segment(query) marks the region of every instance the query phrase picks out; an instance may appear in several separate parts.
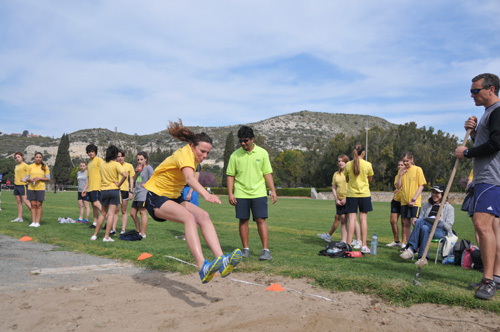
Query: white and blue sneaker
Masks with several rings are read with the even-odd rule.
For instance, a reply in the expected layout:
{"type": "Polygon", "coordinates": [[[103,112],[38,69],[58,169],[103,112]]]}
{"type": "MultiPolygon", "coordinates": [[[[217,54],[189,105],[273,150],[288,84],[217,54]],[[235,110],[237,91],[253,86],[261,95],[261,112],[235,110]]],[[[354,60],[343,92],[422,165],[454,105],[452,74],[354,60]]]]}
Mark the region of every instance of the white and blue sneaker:
{"type": "Polygon", "coordinates": [[[222,264],[219,270],[221,275],[221,277],[225,277],[232,273],[232,272],[237,265],[241,262],[242,258],[242,252],[240,249],[236,249],[230,254],[229,254],[221,256],[222,258],[222,264]]]}
{"type": "Polygon", "coordinates": [[[222,256],[215,258],[211,263],[207,258],[205,261],[199,273],[202,283],[206,283],[210,282],[213,278],[215,274],[219,270],[222,265],[222,256]]]}

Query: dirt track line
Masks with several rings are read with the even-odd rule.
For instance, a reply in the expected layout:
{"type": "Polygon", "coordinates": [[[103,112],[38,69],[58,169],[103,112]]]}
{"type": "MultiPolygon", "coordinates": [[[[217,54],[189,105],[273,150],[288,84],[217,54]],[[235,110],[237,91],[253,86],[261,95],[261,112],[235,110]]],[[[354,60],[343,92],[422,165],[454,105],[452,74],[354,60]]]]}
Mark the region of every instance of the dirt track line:
{"type": "Polygon", "coordinates": [[[83,273],[95,271],[103,271],[119,269],[134,267],[134,265],[126,263],[109,263],[107,264],[90,265],[69,267],[55,268],[48,268],[32,270],[31,274],[41,275],[42,274],[62,274],[83,273]]]}

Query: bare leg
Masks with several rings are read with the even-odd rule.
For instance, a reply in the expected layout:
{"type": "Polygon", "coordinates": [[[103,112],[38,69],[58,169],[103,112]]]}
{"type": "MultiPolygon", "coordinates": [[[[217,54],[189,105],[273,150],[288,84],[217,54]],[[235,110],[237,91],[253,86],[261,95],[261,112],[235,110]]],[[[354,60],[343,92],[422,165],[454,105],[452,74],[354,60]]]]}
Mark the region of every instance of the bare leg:
{"type": "Polygon", "coordinates": [[[268,245],[269,235],[268,226],[266,220],[266,219],[261,218],[257,218],[256,221],[259,235],[261,239],[263,249],[268,249],[268,245]]]}
{"type": "Polygon", "coordinates": [[[22,199],[25,204],[28,208],[30,211],[31,209],[31,204],[29,200],[28,200],[26,195],[25,195],[21,197],[23,198],[22,199]]]}
{"type": "Polygon", "coordinates": [[[390,222],[393,235],[394,239],[395,242],[399,242],[399,229],[398,224],[399,214],[397,213],[391,213],[390,218],[390,222]]]}
{"type": "Polygon", "coordinates": [[[128,204],[128,200],[124,200],[122,203],[121,207],[122,217],[122,230],[126,231],[126,227],[128,219],[128,209],[127,211],[128,204]]]}
{"type": "Polygon", "coordinates": [[[367,234],[368,230],[367,225],[367,213],[365,212],[360,212],[359,214],[359,218],[361,226],[361,230],[362,246],[366,247],[367,245],[367,234]]]}
{"type": "Polygon", "coordinates": [[[117,205],[110,204],[105,210],[107,210],[107,218],[106,229],[104,238],[107,239],[109,238],[111,230],[112,230],[113,222],[115,214],[115,211],[118,210],[117,205]]]}
{"type": "Polygon", "coordinates": [[[411,219],[409,218],[401,218],[402,226],[402,242],[407,244],[411,233],[411,219]]]}
{"type": "Polygon", "coordinates": [[[37,221],[36,221],[39,225],[42,218],[43,212],[43,210],[42,206],[43,202],[38,202],[36,215],[37,215],[37,221]]]}
{"type": "Polygon", "coordinates": [[[145,235],[148,223],[148,214],[146,208],[140,208],[139,211],[140,211],[141,219],[141,235],[145,235]]]}
{"type": "Polygon", "coordinates": [[[347,228],[347,214],[346,216],[345,214],[340,216],[341,228],[341,237],[343,242],[348,243],[346,242],[347,240],[348,231],[347,228]]]}
{"type": "Polygon", "coordinates": [[[484,270],[483,277],[489,279],[493,280],[493,273],[495,266],[496,257],[497,253],[497,240],[496,235],[499,233],[497,229],[494,234],[492,230],[495,224],[498,226],[495,222],[495,216],[491,214],[487,213],[479,212],[475,212],[473,218],[474,226],[479,237],[480,243],[481,257],[483,262],[484,270]]]}
{"type": "Polygon", "coordinates": [[[499,218],[495,218],[494,222],[493,223],[493,231],[495,235],[496,239],[496,253],[494,269],[493,273],[497,276],[500,276],[500,223],[499,218]]]}
{"type": "Polygon", "coordinates": [[[89,202],[85,200],[83,201],[86,211],[86,218],[88,221],[90,214],[89,202]]]}
{"type": "Polygon", "coordinates": [[[22,201],[22,197],[20,196],[15,196],[16,198],[18,214],[18,218],[21,219],[22,219],[23,210],[22,201]]]}
{"type": "Polygon", "coordinates": [[[79,209],[80,213],[79,211],[79,218],[77,219],[83,219],[83,215],[84,211],[83,206],[83,200],[78,200],[79,209]]]}
{"type": "Polygon", "coordinates": [[[130,213],[130,215],[133,220],[137,231],[140,232],[141,232],[141,228],[140,223],[138,216],[138,209],[134,207],[132,207],[130,213]]]}
{"type": "MultiPolygon", "coordinates": [[[[359,241],[357,242],[362,241],[361,231],[360,224],[359,220],[356,220],[355,227],[356,227],[355,230],[356,240],[359,241]]],[[[359,218],[360,220],[361,218],[361,213],[359,218]]]]}
{"type": "Polygon", "coordinates": [[[349,213],[348,215],[349,223],[347,239],[347,243],[350,245],[352,242],[353,237],[355,230],[357,222],[357,214],[355,213],[349,213]]]}
{"type": "Polygon", "coordinates": [[[336,213],[335,217],[334,222],[329,232],[330,236],[333,235],[333,234],[338,227],[340,222],[340,215],[337,215],[336,213]]]}
{"type": "Polygon", "coordinates": [[[242,242],[243,248],[249,248],[249,219],[240,219],[239,222],[239,227],[240,237],[242,242]]]}

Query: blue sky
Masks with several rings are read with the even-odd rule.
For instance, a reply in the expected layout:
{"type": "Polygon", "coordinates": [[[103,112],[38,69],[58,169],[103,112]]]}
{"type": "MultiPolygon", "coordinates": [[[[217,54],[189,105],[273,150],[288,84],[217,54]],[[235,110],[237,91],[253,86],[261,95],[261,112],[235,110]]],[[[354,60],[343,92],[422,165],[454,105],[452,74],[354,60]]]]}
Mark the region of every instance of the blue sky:
{"type": "Polygon", "coordinates": [[[484,72],[500,73],[500,2],[493,0],[480,1],[364,1],[306,0],[285,1],[237,0],[230,1],[108,0],[74,1],[52,0],[0,0],[0,131],[8,133],[28,131],[38,134],[55,137],[81,129],[99,127],[131,134],[149,134],[165,129],[168,121],[182,118],[186,125],[217,126],[247,123],[302,110],[335,113],[370,114],[400,124],[413,121],[420,126],[431,127],[464,137],[463,123],[469,115],[482,115],[483,109],[474,106],[469,93],[471,77],[484,72]]]}

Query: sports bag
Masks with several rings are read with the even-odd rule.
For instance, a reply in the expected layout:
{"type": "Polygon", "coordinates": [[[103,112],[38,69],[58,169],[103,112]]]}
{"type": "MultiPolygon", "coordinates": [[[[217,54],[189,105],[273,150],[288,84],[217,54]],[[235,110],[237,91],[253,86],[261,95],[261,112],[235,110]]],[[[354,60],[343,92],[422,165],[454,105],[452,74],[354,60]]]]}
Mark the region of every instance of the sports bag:
{"type": "Polygon", "coordinates": [[[122,234],[120,234],[119,239],[127,241],[133,241],[142,240],[142,235],[141,237],[140,233],[135,230],[130,230],[132,231],[128,231],[122,234]]]}
{"type": "Polygon", "coordinates": [[[352,250],[351,246],[344,242],[340,241],[332,241],[326,245],[325,249],[321,250],[318,254],[319,255],[328,256],[332,258],[344,257],[346,253],[347,252],[352,250]]]}
{"type": "Polygon", "coordinates": [[[461,266],[462,262],[462,255],[465,250],[471,248],[472,246],[472,242],[468,240],[464,239],[463,239],[458,242],[454,245],[453,252],[455,259],[454,265],[461,266]]]}
{"type": "Polygon", "coordinates": [[[457,242],[458,241],[458,237],[454,231],[452,232],[454,233],[450,233],[447,235],[445,237],[444,243],[441,250],[441,260],[444,261],[450,254],[453,255],[454,246],[457,242]]]}

